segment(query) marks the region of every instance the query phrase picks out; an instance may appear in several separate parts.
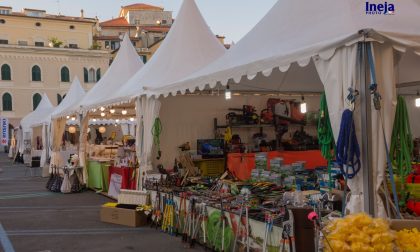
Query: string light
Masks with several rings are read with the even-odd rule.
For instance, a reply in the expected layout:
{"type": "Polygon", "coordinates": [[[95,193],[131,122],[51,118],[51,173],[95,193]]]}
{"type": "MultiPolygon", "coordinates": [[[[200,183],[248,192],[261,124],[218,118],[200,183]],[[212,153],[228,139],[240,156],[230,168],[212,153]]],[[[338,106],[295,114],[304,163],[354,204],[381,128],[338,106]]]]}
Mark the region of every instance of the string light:
{"type": "Polygon", "coordinates": [[[230,100],[232,95],[228,84],[226,87],[225,94],[225,98],[226,100],[230,100]]]}
{"type": "Polygon", "coordinates": [[[120,120],[118,119],[117,119],[115,120],[117,124],[120,120]]]}
{"type": "Polygon", "coordinates": [[[70,117],[71,116],[66,116],[66,119],[69,119],[70,117]]]}
{"type": "Polygon", "coordinates": [[[98,110],[96,109],[92,109],[92,112],[96,112],[98,110]]]}
{"type": "Polygon", "coordinates": [[[95,122],[98,120],[94,118],[92,121],[95,122]]]}
{"type": "Polygon", "coordinates": [[[105,111],[105,108],[104,107],[100,107],[100,111],[103,111],[101,112],[105,111]]]}
{"type": "Polygon", "coordinates": [[[129,120],[132,122],[135,120],[132,116],[129,120]]]}
{"type": "Polygon", "coordinates": [[[101,114],[101,117],[105,117],[105,113],[103,111],[101,114]]]}
{"type": "Polygon", "coordinates": [[[307,104],[304,99],[304,96],[302,96],[302,101],[300,105],[300,110],[302,114],[307,113],[307,104]]]}
{"type": "Polygon", "coordinates": [[[127,114],[127,110],[124,109],[121,111],[122,115],[126,115],[127,114]]]}
{"type": "Polygon", "coordinates": [[[115,109],[110,109],[110,113],[113,114],[115,113],[115,109]]]}
{"type": "Polygon", "coordinates": [[[74,121],[77,119],[74,117],[72,117],[71,120],[74,121]]]}

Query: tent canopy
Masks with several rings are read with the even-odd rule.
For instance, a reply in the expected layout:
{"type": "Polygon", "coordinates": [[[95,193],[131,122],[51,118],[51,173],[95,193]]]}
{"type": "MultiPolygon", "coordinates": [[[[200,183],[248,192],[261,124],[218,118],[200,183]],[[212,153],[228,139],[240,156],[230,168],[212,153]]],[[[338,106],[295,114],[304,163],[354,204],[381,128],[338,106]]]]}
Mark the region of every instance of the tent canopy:
{"type": "Polygon", "coordinates": [[[95,109],[106,104],[106,100],[121,87],[121,85],[127,81],[135,73],[142,68],[144,64],[137,53],[136,49],[133,46],[127,33],[126,33],[121,44],[121,46],[113,62],[102,78],[88,91],[81,101],[61,115],[62,116],[80,112],[81,111],[87,111],[91,109],[95,109]]]}
{"type": "Polygon", "coordinates": [[[31,127],[34,127],[50,123],[50,116],[54,109],[54,107],[50,101],[46,93],[44,93],[40,102],[36,109],[32,112],[27,115],[22,119],[20,123],[23,130],[23,132],[29,132],[31,127]]]}
{"type": "MultiPolygon", "coordinates": [[[[262,85],[274,88],[278,91],[319,91],[322,87],[319,79],[312,75],[316,70],[299,69],[296,65],[314,68],[311,58],[315,56],[326,60],[333,55],[336,49],[364,39],[365,35],[377,41],[392,41],[396,49],[403,51],[408,47],[420,54],[420,14],[420,3],[415,0],[408,0],[401,2],[393,2],[395,12],[386,14],[368,14],[366,10],[366,0],[326,0],[321,4],[316,1],[294,0],[283,0],[277,2],[261,21],[223,56],[181,81],[154,89],[151,93],[157,95],[176,94],[179,90],[183,93],[187,90],[193,91],[198,87],[202,91],[208,84],[212,89],[219,83],[226,85],[231,78],[237,83],[246,84],[244,88],[253,87],[257,89],[262,85]],[[295,71],[296,80],[286,71],[290,69],[295,71]],[[263,79],[263,75],[271,77],[263,79]],[[273,71],[275,75],[270,76],[273,71]],[[361,33],[362,29],[366,33],[361,33]]],[[[410,75],[410,80],[420,80],[420,75],[418,71],[410,75]]],[[[401,61],[401,69],[405,69],[404,61],[401,61]]],[[[385,4],[382,2],[374,2],[378,4],[385,4]]],[[[397,82],[403,82],[408,80],[400,80],[397,82]]]]}
{"type": "Polygon", "coordinates": [[[69,90],[66,95],[64,99],[62,101],[54,110],[51,115],[52,119],[56,118],[61,117],[66,114],[66,111],[71,109],[74,108],[85,95],[86,93],[81,84],[77,76],[75,76],[69,90]]]}
{"type": "Polygon", "coordinates": [[[110,102],[117,102],[123,100],[128,100],[132,98],[143,94],[148,89],[161,87],[185,77],[208,64],[225,53],[225,49],[212,32],[202,16],[194,0],[184,0],[174,24],[171,28],[168,34],[157,51],[148,63],[139,71],[125,84],[121,88],[111,99],[110,102]]]}

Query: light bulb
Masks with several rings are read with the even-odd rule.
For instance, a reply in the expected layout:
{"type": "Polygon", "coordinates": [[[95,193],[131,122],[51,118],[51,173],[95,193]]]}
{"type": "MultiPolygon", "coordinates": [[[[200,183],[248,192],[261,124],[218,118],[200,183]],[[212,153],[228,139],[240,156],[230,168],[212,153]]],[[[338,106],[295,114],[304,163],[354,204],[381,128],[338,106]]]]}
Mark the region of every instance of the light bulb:
{"type": "Polygon", "coordinates": [[[115,109],[110,109],[110,113],[112,114],[115,113],[115,109]]]}
{"type": "Polygon", "coordinates": [[[115,120],[117,124],[120,120],[118,119],[117,119],[115,120]]]}
{"type": "Polygon", "coordinates": [[[104,107],[100,107],[100,111],[103,111],[101,112],[105,111],[105,108],[104,107]]]}
{"type": "Polygon", "coordinates": [[[77,119],[74,117],[72,117],[71,120],[74,121],[77,119]]]}
{"type": "Polygon", "coordinates": [[[225,98],[226,100],[230,100],[232,95],[231,96],[231,92],[229,88],[229,85],[227,85],[225,92],[225,98]]]}
{"type": "Polygon", "coordinates": [[[94,118],[92,121],[95,122],[98,120],[94,118]]]}
{"type": "Polygon", "coordinates": [[[129,120],[133,122],[134,120],[134,118],[132,116],[129,120]]]}
{"type": "Polygon", "coordinates": [[[104,117],[105,115],[105,113],[103,111],[101,114],[101,117],[104,117]]]}
{"type": "Polygon", "coordinates": [[[66,119],[69,119],[70,117],[71,116],[66,116],[66,119]]]}
{"type": "Polygon", "coordinates": [[[126,115],[127,113],[127,109],[126,111],[125,109],[121,111],[122,115],[126,115]]]}
{"type": "Polygon", "coordinates": [[[415,105],[416,107],[420,107],[420,98],[416,98],[415,101],[415,105]]]}
{"type": "Polygon", "coordinates": [[[302,102],[300,105],[300,112],[304,114],[305,113],[307,112],[307,106],[306,102],[302,102]]]}

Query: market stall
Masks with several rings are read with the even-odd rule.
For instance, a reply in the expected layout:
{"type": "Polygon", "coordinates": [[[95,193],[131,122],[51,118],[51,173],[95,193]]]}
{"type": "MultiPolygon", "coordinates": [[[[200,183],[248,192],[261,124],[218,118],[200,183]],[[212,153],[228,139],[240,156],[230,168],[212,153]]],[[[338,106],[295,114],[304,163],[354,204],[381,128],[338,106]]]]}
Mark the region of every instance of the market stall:
{"type": "Polygon", "coordinates": [[[20,123],[20,128],[23,141],[19,144],[21,145],[20,151],[23,149],[23,152],[19,153],[23,155],[24,162],[29,165],[35,157],[37,163],[37,167],[43,167],[48,157],[48,128],[50,121],[49,116],[54,109],[54,107],[49,100],[47,95],[44,93],[40,102],[36,109],[23,118],[20,123]],[[34,135],[34,128],[38,128],[36,135],[34,135]]]}
{"type": "MultiPolygon", "coordinates": [[[[131,42],[127,34],[124,37],[116,57],[110,67],[101,79],[83,98],[78,100],[76,104],[72,105],[54,117],[63,121],[66,116],[67,118],[75,117],[78,124],[78,151],[80,159],[80,164],[84,169],[84,177],[89,188],[102,191],[106,193],[113,173],[118,175],[118,171],[109,173],[109,170],[115,171],[116,166],[124,171],[127,166],[130,171],[130,175],[136,174],[134,169],[136,161],[132,153],[131,148],[134,143],[133,139],[135,134],[135,123],[133,123],[135,115],[134,107],[129,105],[123,106],[116,106],[110,109],[102,106],[104,101],[110,96],[137,71],[143,66],[143,64],[131,42]]],[[[127,176],[122,174],[124,182],[127,176]]]]}

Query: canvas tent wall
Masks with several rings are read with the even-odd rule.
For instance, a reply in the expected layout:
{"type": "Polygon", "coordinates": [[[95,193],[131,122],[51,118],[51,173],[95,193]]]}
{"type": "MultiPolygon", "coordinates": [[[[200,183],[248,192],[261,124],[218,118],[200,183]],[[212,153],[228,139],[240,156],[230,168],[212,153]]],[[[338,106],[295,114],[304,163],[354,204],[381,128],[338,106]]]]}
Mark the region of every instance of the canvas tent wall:
{"type": "MultiPolygon", "coordinates": [[[[352,86],[360,89],[361,73],[358,68],[362,64],[357,60],[358,42],[373,41],[377,76],[383,104],[381,113],[383,118],[386,137],[389,142],[395,106],[396,83],[420,80],[420,72],[414,69],[419,69],[420,62],[416,54],[420,52],[420,16],[420,4],[414,0],[394,3],[395,9],[394,13],[371,15],[365,11],[366,2],[361,0],[325,1],[321,4],[315,1],[293,0],[285,0],[277,2],[265,17],[242,39],[224,55],[207,66],[181,81],[160,88],[147,90],[148,97],[181,93],[198,89],[213,88],[217,85],[225,85],[229,82],[231,87],[242,89],[252,87],[258,90],[266,88],[266,83],[276,83],[280,86],[272,86],[267,89],[282,91],[318,91],[324,87],[326,92],[335,137],[337,137],[342,112],[347,106],[345,99],[347,95],[347,87],[352,86]],[[308,74],[318,73],[319,78],[313,78],[313,84],[304,83],[308,74]],[[409,57],[415,64],[410,66],[406,63],[409,57]],[[291,79],[290,73],[303,80],[291,79]],[[410,73],[398,74],[412,68],[410,73]]],[[[372,113],[371,121],[367,122],[359,115],[356,123],[359,139],[361,139],[361,130],[371,123],[373,127],[372,132],[364,132],[371,135],[372,153],[368,155],[364,152],[363,160],[373,159],[371,165],[365,160],[363,172],[350,182],[352,193],[350,209],[354,212],[364,209],[379,215],[384,215],[381,199],[377,197],[373,200],[375,209],[368,209],[369,201],[369,193],[360,189],[369,185],[368,177],[375,178],[375,190],[377,190],[384,176],[385,158],[385,149],[378,123],[378,113],[372,113]],[[367,172],[370,167],[373,171],[367,172]]],[[[367,96],[360,99],[364,109],[368,104],[367,96]]],[[[363,144],[363,150],[367,149],[367,145],[363,144]]]]}

